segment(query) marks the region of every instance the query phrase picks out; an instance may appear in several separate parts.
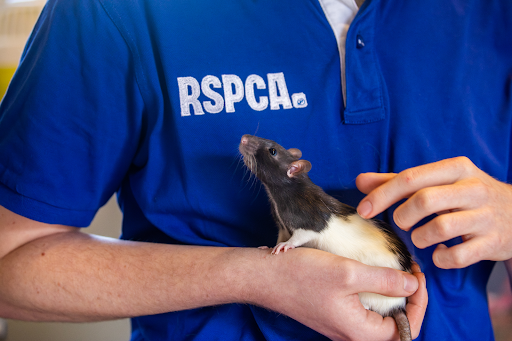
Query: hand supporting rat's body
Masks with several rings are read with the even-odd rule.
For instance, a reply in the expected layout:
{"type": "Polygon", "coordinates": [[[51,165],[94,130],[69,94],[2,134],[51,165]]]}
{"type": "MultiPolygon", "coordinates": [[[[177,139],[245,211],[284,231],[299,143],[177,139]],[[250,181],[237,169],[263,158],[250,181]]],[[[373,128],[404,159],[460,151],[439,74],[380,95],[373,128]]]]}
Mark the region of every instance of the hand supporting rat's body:
{"type": "Polygon", "coordinates": [[[510,208],[512,203],[512,186],[495,179],[478,168],[466,157],[459,157],[408,169],[398,174],[386,174],[368,173],[359,175],[356,181],[358,188],[367,195],[358,206],[358,213],[366,219],[375,216],[402,199],[409,198],[395,210],[393,217],[396,224],[403,230],[409,230],[422,219],[436,213],[436,217],[424,225],[416,228],[412,233],[412,241],[419,249],[439,244],[433,254],[433,260],[436,266],[447,269],[465,267],[482,260],[506,261],[512,258],[512,212],[510,208]],[[448,248],[442,243],[460,235],[464,242],[448,248]]]}
{"type": "MultiPolygon", "coordinates": [[[[271,255],[271,248],[265,251],[268,256],[265,260],[269,265],[275,262],[288,264],[281,276],[269,278],[264,274],[261,279],[266,281],[269,292],[262,298],[266,307],[289,316],[334,340],[399,340],[398,330],[392,317],[384,318],[379,314],[364,308],[359,299],[358,292],[376,292],[391,296],[402,296],[401,289],[410,285],[415,286],[415,281],[411,283],[401,281],[405,279],[410,280],[409,274],[388,268],[368,266],[356,261],[311,248],[296,248],[276,257],[271,255]],[[394,276],[397,274],[404,274],[403,278],[394,276]],[[386,277],[390,282],[385,282],[386,277]],[[282,292],[280,288],[286,288],[282,292]]],[[[409,297],[406,309],[410,324],[413,339],[419,335],[428,302],[425,277],[415,263],[412,270],[419,283],[418,289],[409,297]]]]}

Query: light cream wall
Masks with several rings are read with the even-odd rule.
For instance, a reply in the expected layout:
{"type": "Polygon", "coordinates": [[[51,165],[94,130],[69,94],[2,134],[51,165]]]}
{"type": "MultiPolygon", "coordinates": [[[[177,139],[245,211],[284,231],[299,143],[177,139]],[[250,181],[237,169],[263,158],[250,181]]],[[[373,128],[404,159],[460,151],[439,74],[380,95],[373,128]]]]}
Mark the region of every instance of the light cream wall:
{"type": "MultiPolygon", "coordinates": [[[[7,341],[116,341],[127,341],[130,337],[130,324],[128,319],[116,321],[78,324],[74,323],[33,323],[10,320],[8,320],[8,334],[7,341]]],[[[116,238],[120,235],[122,216],[114,196],[97,214],[90,227],[84,230],[85,232],[116,238]]]]}
{"type": "Polygon", "coordinates": [[[129,320],[122,320],[109,322],[105,322],[81,324],[36,323],[13,321],[8,320],[8,334],[7,341],[127,341],[130,339],[129,334],[129,320]]]}

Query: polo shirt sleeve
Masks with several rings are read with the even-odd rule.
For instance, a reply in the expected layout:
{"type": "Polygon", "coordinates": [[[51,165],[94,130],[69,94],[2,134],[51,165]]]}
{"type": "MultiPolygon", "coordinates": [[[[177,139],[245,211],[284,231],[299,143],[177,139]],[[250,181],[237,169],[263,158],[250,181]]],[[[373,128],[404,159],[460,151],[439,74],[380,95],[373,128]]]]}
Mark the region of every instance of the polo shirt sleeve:
{"type": "Polygon", "coordinates": [[[50,0],[44,9],[28,41],[18,69],[0,106],[0,204],[10,210],[34,220],[52,224],[61,224],[81,227],[89,225],[96,212],[118,189],[128,173],[138,145],[144,109],[129,48],[99,2],[95,0],[50,0]]]}

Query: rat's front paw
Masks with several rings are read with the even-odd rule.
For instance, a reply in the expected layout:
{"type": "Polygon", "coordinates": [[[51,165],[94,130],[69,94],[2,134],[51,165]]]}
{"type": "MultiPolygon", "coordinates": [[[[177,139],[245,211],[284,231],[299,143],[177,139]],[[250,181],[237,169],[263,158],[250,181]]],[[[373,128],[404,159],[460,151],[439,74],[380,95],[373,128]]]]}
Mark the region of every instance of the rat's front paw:
{"type": "Polygon", "coordinates": [[[282,242],[275,246],[272,252],[272,254],[276,255],[280,253],[280,251],[286,252],[287,250],[295,248],[296,247],[292,244],[288,242],[282,242]]]}

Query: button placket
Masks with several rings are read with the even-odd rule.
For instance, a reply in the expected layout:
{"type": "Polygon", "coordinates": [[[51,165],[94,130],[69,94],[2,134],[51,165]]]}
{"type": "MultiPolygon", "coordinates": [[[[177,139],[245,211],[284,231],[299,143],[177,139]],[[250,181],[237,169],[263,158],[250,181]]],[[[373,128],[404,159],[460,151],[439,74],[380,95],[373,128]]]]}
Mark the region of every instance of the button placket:
{"type": "Polygon", "coordinates": [[[346,105],[343,118],[345,124],[361,124],[373,122],[384,119],[385,115],[384,100],[384,89],[382,77],[375,50],[374,35],[375,10],[374,6],[369,6],[361,13],[356,17],[351,26],[347,35],[346,54],[345,58],[346,64],[345,76],[346,82],[346,105]]]}

